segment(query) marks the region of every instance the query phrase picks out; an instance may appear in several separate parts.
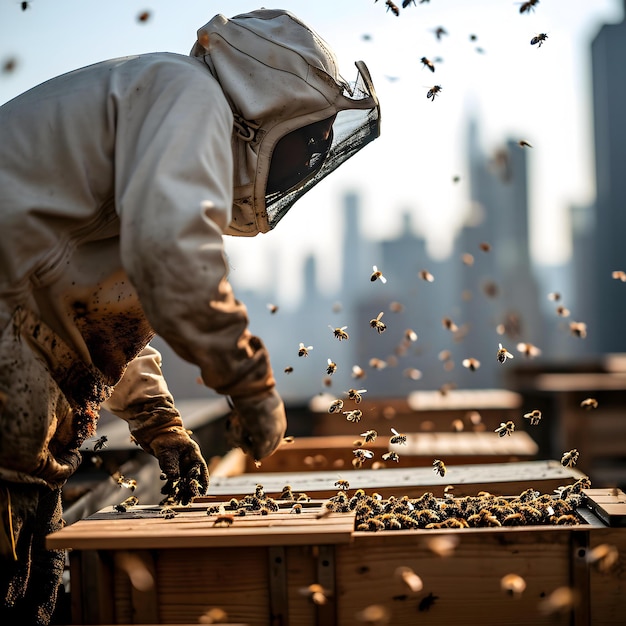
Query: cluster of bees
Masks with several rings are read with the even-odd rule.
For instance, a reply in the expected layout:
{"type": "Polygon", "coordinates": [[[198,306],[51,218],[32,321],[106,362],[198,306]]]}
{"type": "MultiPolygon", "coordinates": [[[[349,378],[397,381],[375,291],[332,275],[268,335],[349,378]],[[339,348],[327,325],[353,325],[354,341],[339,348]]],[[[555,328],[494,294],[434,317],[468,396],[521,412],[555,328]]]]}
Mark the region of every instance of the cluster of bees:
{"type": "Polygon", "coordinates": [[[442,499],[428,492],[417,498],[402,497],[398,498],[392,496],[386,499],[376,494],[369,495],[362,489],[357,489],[351,497],[342,489],[323,505],[328,511],[340,513],[355,512],[355,531],[370,531],[420,529],[431,529],[541,525],[576,525],[580,523],[576,510],[582,503],[582,490],[591,487],[590,479],[583,477],[573,484],[559,489],[555,495],[543,494],[529,488],[516,497],[503,497],[480,491],[476,496],[454,497],[450,489],[442,499]]]}

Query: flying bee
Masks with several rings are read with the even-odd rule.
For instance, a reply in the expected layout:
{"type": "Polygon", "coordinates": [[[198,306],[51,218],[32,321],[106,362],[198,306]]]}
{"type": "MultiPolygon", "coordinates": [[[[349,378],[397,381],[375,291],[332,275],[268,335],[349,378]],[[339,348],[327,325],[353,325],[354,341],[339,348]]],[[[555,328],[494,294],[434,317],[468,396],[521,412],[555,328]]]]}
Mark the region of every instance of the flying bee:
{"type": "Polygon", "coordinates": [[[560,305],[556,307],[556,313],[561,317],[569,317],[571,313],[569,309],[562,305],[560,305]]]}
{"type": "Polygon", "coordinates": [[[417,341],[418,337],[417,333],[413,330],[411,329],[407,329],[406,331],[405,329],[404,337],[406,341],[413,342],[417,341]]]}
{"type": "Polygon", "coordinates": [[[441,26],[436,28],[433,32],[434,32],[437,39],[441,41],[442,36],[448,34],[446,30],[442,27],[441,26]]]}
{"type": "Polygon", "coordinates": [[[337,364],[334,362],[329,358],[327,360],[327,365],[326,374],[331,375],[335,373],[337,369],[337,364]]]}
{"type": "Polygon", "coordinates": [[[400,12],[399,8],[390,0],[386,0],[387,11],[391,10],[392,12],[395,16],[399,16],[400,12]]]}
{"type": "Polygon", "coordinates": [[[574,336],[582,339],[586,338],[587,332],[586,324],[583,322],[579,322],[571,321],[569,327],[570,333],[574,336]]]}
{"type": "Polygon", "coordinates": [[[522,139],[518,141],[518,145],[523,148],[526,147],[532,148],[532,145],[527,141],[522,139]]]}
{"type": "Polygon", "coordinates": [[[399,462],[400,457],[399,456],[396,452],[392,451],[388,451],[387,453],[382,454],[382,458],[384,461],[388,461],[399,462]]]}
{"type": "Polygon", "coordinates": [[[497,359],[499,363],[505,363],[507,359],[508,358],[512,359],[515,357],[510,353],[508,352],[506,348],[503,347],[501,343],[499,343],[499,347],[497,353],[497,359]]]}
{"type": "Polygon", "coordinates": [[[502,591],[511,596],[520,597],[526,588],[526,581],[521,576],[514,574],[508,574],[501,578],[500,584],[502,591]]]}
{"type": "Polygon", "coordinates": [[[542,47],[540,46],[547,40],[548,36],[546,33],[539,33],[531,39],[531,45],[539,44],[538,47],[542,47]]]}
{"type": "Polygon", "coordinates": [[[558,292],[550,292],[547,297],[548,297],[549,300],[554,301],[559,301],[561,298],[561,294],[558,292]]]}
{"type": "Polygon", "coordinates": [[[462,361],[463,366],[472,371],[476,371],[480,366],[480,361],[474,358],[467,358],[462,361]]]}
{"type": "Polygon", "coordinates": [[[377,437],[377,431],[375,430],[369,430],[360,434],[361,437],[363,437],[365,442],[368,443],[375,441],[377,437]]]}
{"type": "Polygon", "coordinates": [[[573,467],[577,462],[579,457],[579,453],[577,449],[573,449],[565,453],[564,453],[561,459],[561,464],[565,467],[573,467]]]}
{"type": "Polygon", "coordinates": [[[148,21],[150,19],[151,15],[149,11],[144,11],[140,13],[139,13],[137,17],[137,21],[144,23],[148,21]]]}
{"type": "Polygon", "coordinates": [[[394,573],[408,588],[412,593],[417,593],[423,589],[423,583],[421,578],[410,568],[405,566],[397,567],[394,573]]]}
{"type": "Polygon", "coordinates": [[[447,471],[447,469],[443,461],[436,458],[433,462],[433,471],[438,474],[440,475],[438,476],[444,477],[447,471]]]}
{"type": "Polygon", "coordinates": [[[393,434],[390,438],[389,442],[392,444],[406,445],[407,441],[407,437],[406,434],[399,433],[395,428],[390,428],[393,434]]]}
{"type": "Polygon", "coordinates": [[[434,277],[429,271],[424,269],[419,272],[419,277],[423,280],[427,282],[434,282],[434,277]]]}
{"type": "Polygon", "coordinates": [[[352,368],[352,376],[353,378],[358,380],[363,378],[366,376],[365,372],[360,366],[356,365],[355,364],[352,368]]]}
{"type": "Polygon", "coordinates": [[[137,483],[135,479],[129,479],[120,474],[120,475],[116,477],[116,481],[119,486],[127,488],[131,490],[131,491],[135,491],[136,487],[137,487],[137,483]]]}
{"type": "Polygon", "coordinates": [[[422,377],[422,373],[419,369],[415,368],[408,368],[403,371],[403,375],[408,378],[412,380],[418,380],[422,377]]]}
{"type": "MultiPolygon", "coordinates": [[[[454,333],[458,331],[458,326],[454,323],[452,319],[448,317],[444,317],[443,319],[442,317],[442,324],[445,329],[450,331],[454,333]]],[[[440,360],[449,360],[447,359],[441,359],[440,357],[440,360]]]]}
{"type": "Polygon", "coordinates": [[[404,305],[401,303],[397,301],[394,301],[390,302],[389,307],[390,311],[394,313],[402,313],[404,310],[404,305]]]}
{"type": "Polygon", "coordinates": [[[376,265],[374,265],[373,268],[373,272],[370,277],[370,282],[375,282],[378,278],[384,285],[387,281],[387,279],[383,276],[382,272],[378,269],[376,265]]]}
{"type": "Polygon", "coordinates": [[[473,265],[475,260],[473,255],[470,253],[464,253],[461,258],[462,261],[464,265],[471,266],[473,265]]]}
{"type": "Polygon", "coordinates": [[[612,272],[612,278],[616,280],[620,280],[622,282],[626,282],[626,272],[619,270],[617,270],[612,272]]]}
{"type": "Polygon", "coordinates": [[[278,305],[273,304],[268,302],[267,307],[271,314],[275,314],[278,310],[279,309],[278,305]]]}
{"type": "Polygon", "coordinates": [[[361,448],[353,449],[353,453],[355,458],[361,462],[364,462],[369,459],[373,458],[374,454],[372,451],[365,449],[361,448]]]}
{"type": "Polygon", "coordinates": [[[619,562],[619,551],[615,545],[605,544],[600,544],[586,553],[586,561],[591,564],[601,573],[607,573],[619,562]]]}
{"type": "Polygon", "coordinates": [[[362,389],[356,390],[352,388],[350,388],[347,392],[347,394],[348,398],[358,404],[362,401],[362,395],[360,395],[364,393],[368,390],[362,389]]]}
{"type": "Polygon", "coordinates": [[[342,479],[341,478],[336,481],[334,485],[339,489],[343,491],[347,491],[349,489],[350,485],[348,480],[342,479]]]}
{"type": "Polygon", "coordinates": [[[424,67],[427,67],[431,72],[435,72],[435,67],[433,62],[426,57],[422,57],[420,60],[424,67]]]}
{"type": "Polygon", "coordinates": [[[529,419],[531,425],[538,425],[540,422],[542,418],[542,414],[540,410],[536,409],[534,409],[534,410],[528,413],[524,414],[524,418],[529,419]]]}
{"type": "Polygon", "coordinates": [[[336,338],[340,341],[349,339],[348,333],[344,331],[347,327],[348,326],[334,328],[330,324],[329,327],[333,333],[335,338],[336,338]]]}
{"type": "Polygon", "coordinates": [[[284,372],[285,374],[289,374],[293,373],[294,369],[292,366],[288,366],[284,368],[284,372]]]}
{"type": "Polygon", "coordinates": [[[287,445],[292,444],[295,442],[295,437],[293,436],[286,436],[282,438],[282,443],[287,445]]]}
{"type": "Polygon", "coordinates": [[[501,438],[506,435],[510,436],[515,429],[515,426],[513,422],[509,420],[509,421],[501,423],[499,427],[494,430],[501,438]]]}
{"type": "Polygon", "coordinates": [[[343,408],[343,404],[344,404],[342,399],[335,399],[331,404],[328,410],[329,413],[334,413],[339,411],[343,408]]]}
{"type": "Polygon", "coordinates": [[[480,249],[484,252],[487,253],[491,251],[491,244],[487,242],[481,242],[479,245],[480,249]]]}
{"type": "Polygon", "coordinates": [[[101,450],[107,447],[108,438],[106,435],[102,435],[101,437],[96,440],[93,446],[93,451],[96,452],[101,450]]]}
{"type": "Polygon", "coordinates": [[[308,352],[313,349],[313,346],[311,346],[305,347],[303,343],[299,343],[299,347],[298,354],[299,357],[306,357],[308,356],[308,352]]]}
{"type": "Polygon", "coordinates": [[[379,334],[386,330],[386,324],[381,321],[381,319],[384,314],[385,313],[381,311],[376,318],[371,319],[369,323],[371,328],[375,329],[379,334]]]}
{"type": "Polygon", "coordinates": [[[299,589],[300,594],[304,595],[309,597],[312,602],[317,605],[324,605],[327,601],[327,596],[331,593],[319,584],[312,584],[307,587],[303,587],[299,589]]]}
{"type": "Polygon", "coordinates": [[[439,85],[435,85],[429,89],[427,93],[427,99],[431,99],[434,103],[434,100],[437,94],[438,94],[442,91],[442,87],[439,85]]]}
{"type": "Polygon", "coordinates": [[[594,398],[586,398],[580,404],[581,408],[584,408],[588,410],[592,409],[596,409],[598,406],[598,401],[594,398]]]}
{"type": "Polygon", "coordinates": [[[527,357],[532,358],[539,356],[541,353],[541,349],[534,345],[530,343],[519,342],[516,347],[518,351],[527,357]]]}
{"type": "Polygon", "coordinates": [[[362,416],[362,411],[357,409],[357,410],[348,411],[344,411],[343,414],[346,415],[346,420],[353,423],[357,423],[361,420],[362,416]]]}
{"type": "Polygon", "coordinates": [[[521,2],[520,8],[519,10],[520,14],[526,13],[530,13],[530,12],[535,10],[535,5],[539,4],[539,0],[529,0],[522,3],[521,2]]]}

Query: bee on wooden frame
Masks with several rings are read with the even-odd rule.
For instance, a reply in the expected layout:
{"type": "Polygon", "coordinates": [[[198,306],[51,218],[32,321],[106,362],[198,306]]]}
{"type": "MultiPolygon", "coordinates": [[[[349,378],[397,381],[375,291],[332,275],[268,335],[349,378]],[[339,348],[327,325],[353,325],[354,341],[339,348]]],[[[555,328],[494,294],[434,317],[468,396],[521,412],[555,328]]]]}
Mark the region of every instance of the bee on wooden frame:
{"type": "Polygon", "coordinates": [[[303,343],[299,343],[298,356],[301,357],[308,357],[308,355],[309,351],[313,349],[313,346],[311,346],[305,347],[303,343]]]}
{"type": "Polygon", "coordinates": [[[348,398],[358,404],[362,401],[362,395],[360,395],[364,393],[368,390],[362,389],[356,390],[352,388],[350,388],[347,392],[347,394],[348,398]]]}
{"type": "Polygon", "coordinates": [[[348,333],[344,331],[347,327],[348,326],[334,328],[330,324],[329,327],[333,333],[335,338],[336,338],[340,341],[349,339],[348,333]]]}
{"type": "Polygon", "coordinates": [[[515,430],[515,426],[513,422],[509,420],[509,421],[501,423],[499,427],[494,430],[501,438],[506,435],[510,436],[515,430]]]}
{"type": "Polygon", "coordinates": [[[229,527],[233,525],[234,521],[234,515],[230,514],[225,514],[225,513],[217,516],[213,524],[214,527],[229,527]]]}
{"type": "Polygon", "coordinates": [[[373,268],[373,272],[370,277],[370,282],[375,282],[376,280],[380,280],[384,285],[387,281],[387,279],[383,276],[382,272],[378,269],[376,265],[374,265],[373,268]]]}
{"type": "Polygon", "coordinates": [[[447,469],[443,461],[436,458],[433,462],[433,471],[438,474],[440,475],[438,476],[444,477],[447,471],[447,469]]]}
{"type": "Polygon", "coordinates": [[[431,99],[434,102],[435,97],[442,91],[442,87],[439,85],[435,85],[430,88],[429,89],[427,93],[427,99],[431,99]]]}
{"type": "Polygon", "coordinates": [[[159,515],[165,519],[173,519],[177,514],[177,512],[173,509],[168,507],[160,508],[159,515]]]}

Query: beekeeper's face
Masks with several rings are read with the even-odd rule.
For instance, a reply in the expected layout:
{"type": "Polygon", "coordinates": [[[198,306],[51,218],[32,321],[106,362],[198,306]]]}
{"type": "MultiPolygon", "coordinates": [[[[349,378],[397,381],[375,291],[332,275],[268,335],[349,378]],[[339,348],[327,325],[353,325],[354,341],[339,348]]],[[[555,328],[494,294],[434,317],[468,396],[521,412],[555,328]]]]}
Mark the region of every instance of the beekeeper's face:
{"type": "Polygon", "coordinates": [[[290,132],[277,142],[272,155],[266,190],[266,194],[278,192],[285,192],[296,186],[318,170],[322,165],[333,140],[332,126],[336,116],[331,117],[290,132]]]}

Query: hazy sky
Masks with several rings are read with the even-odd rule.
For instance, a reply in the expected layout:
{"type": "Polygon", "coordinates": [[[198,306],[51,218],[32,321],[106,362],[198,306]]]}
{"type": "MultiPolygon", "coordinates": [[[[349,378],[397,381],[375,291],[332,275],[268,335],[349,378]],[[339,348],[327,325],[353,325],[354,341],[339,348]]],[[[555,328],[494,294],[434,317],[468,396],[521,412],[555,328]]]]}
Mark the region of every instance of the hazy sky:
{"type": "MultiPolygon", "coordinates": [[[[252,239],[227,241],[235,283],[244,284],[280,279],[283,298],[298,295],[301,284],[292,280],[307,254],[316,254],[329,289],[336,288],[342,224],[337,218],[342,191],[358,189],[366,215],[366,234],[374,238],[391,237],[399,231],[402,212],[411,211],[415,231],[427,236],[432,253],[444,256],[469,204],[465,165],[467,121],[474,115],[479,121],[482,147],[488,155],[510,138],[527,140],[534,148],[528,149],[531,211],[531,249],[534,258],[543,263],[560,263],[569,256],[567,206],[588,203],[594,199],[593,143],[591,110],[590,43],[602,23],[621,21],[624,3],[619,0],[541,0],[532,14],[519,14],[520,3],[507,0],[431,0],[401,9],[399,18],[386,9],[384,0],[297,0],[270,5],[289,9],[319,32],[337,53],[343,75],[350,81],[355,75],[353,61],[363,58],[370,68],[382,107],[382,136],[299,201],[274,232],[252,239]],[[422,56],[442,59],[433,75],[419,63],[422,56]],[[268,276],[270,253],[279,255],[278,276],[268,276]],[[434,83],[443,86],[442,94],[432,103],[425,94],[434,83]],[[542,31],[549,37],[541,48],[529,44],[532,37],[542,31]],[[433,30],[440,25],[449,33],[438,42],[433,30]],[[451,182],[454,175],[462,176],[458,184],[451,182]]],[[[253,1],[149,0],[32,0],[24,12],[18,0],[0,0],[0,64],[15,58],[15,70],[0,74],[0,104],[52,76],[105,59],[151,51],[189,52],[197,29],[218,12],[229,16],[264,6],[253,1]],[[143,10],[151,13],[144,23],[136,18],[143,10]]]]}

